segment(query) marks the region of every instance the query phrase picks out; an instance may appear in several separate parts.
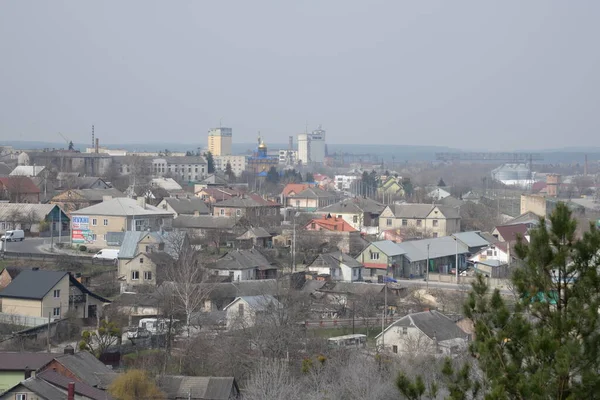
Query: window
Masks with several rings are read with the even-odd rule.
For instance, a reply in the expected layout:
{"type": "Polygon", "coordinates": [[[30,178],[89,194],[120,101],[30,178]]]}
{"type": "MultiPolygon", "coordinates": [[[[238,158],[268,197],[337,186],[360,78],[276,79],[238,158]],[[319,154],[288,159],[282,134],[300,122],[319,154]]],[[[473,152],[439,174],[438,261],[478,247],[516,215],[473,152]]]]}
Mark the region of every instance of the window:
{"type": "Polygon", "coordinates": [[[353,223],[358,223],[358,217],[359,216],[355,215],[353,217],[353,223]]]}
{"type": "Polygon", "coordinates": [[[487,256],[491,256],[493,255],[493,251],[491,250],[487,250],[486,253],[487,256]]]}
{"type": "Polygon", "coordinates": [[[406,335],[408,334],[408,327],[403,327],[402,330],[403,330],[403,334],[406,335]]]}
{"type": "Polygon", "coordinates": [[[144,274],[144,280],[152,280],[152,272],[150,271],[145,271],[144,274]]]}
{"type": "Polygon", "coordinates": [[[372,252],[371,255],[371,260],[379,260],[380,256],[379,258],[380,254],[377,252],[372,252]]]}
{"type": "Polygon", "coordinates": [[[60,296],[60,291],[61,290],[57,289],[53,291],[53,297],[55,298],[59,298],[60,296]]]}
{"type": "Polygon", "coordinates": [[[97,220],[98,219],[94,218],[92,220],[92,226],[97,226],[97,220]]]}
{"type": "Polygon", "coordinates": [[[53,308],[53,316],[58,317],[60,316],[60,307],[57,307],[53,308]]]}
{"type": "Polygon", "coordinates": [[[150,246],[146,245],[145,248],[145,252],[148,253],[152,251],[152,248],[150,246]]]}
{"type": "Polygon", "coordinates": [[[103,221],[103,225],[106,226],[108,226],[108,219],[104,219],[103,221]]]}
{"type": "Polygon", "coordinates": [[[295,203],[296,207],[299,207],[300,205],[300,200],[296,200],[295,203]]]}
{"type": "Polygon", "coordinates": [[[241,211],[242,210],[238,209],[236,211],[236,216],[239,216],[237,217],[241,216],[241,211]]]}
{"type": "Polygon", "coordinates": [[[398,347],[397,345],[393,345],[392,348],[393,353],[398,353],[398,347]]]}
{"type": "Polygon", "coordinates": [[[131,272],[131,279],[134,280],[139,280],[139,271],[135,270],[131,272]]]}
{"type": "Polygon", "coordinates": [[[437,227],[438,225],[438,220],[433,220],[433,227],[437,227]]]}
{"type": "Polygon", "coordinates": [[[392,226],[392,219],[390,218],[389,217],[386,221],[386,225],[388,226],[392,226]]]}
{"type": "Polygon", "coordinates": [[[27,400],[27,394],[22,393],[19,393],[15,394],[15,400],[27,400]]]}
{"type": "Polygon", "coordinates": [[[438,233],[437,232],[433,232],[432,236],[434,237],[432,238],[437,238],[438,237],[438,233]]]}
{"type": "Polygon", "coordinates": [[[422,226],[422,220],[418,219],[420,220],[417,220],[416,224],[418,227],[422,226]]]}
{"type": "Polygon", "coordinates": [[[139,258],[139,263],[142,264],[144,263],[144,258],[142,257],[139,258]]]}
{"type": "Polygon", "coordinates": [[[402,226],[408,226],[408,221],[407,219],[403,219],[402,222],[402,226]]]}
{"type": "Polygon", "coordinates": [[[220,210],[220,214],[221,216],[225,215],[225,210],[221,208],[220,210]]]}
{"type": "Polygon", "coordinates": [[[244,304],[242,303],[241,302],[238,306],[238,312],[240,316],[243,316],[244,314],[244,304]]]}

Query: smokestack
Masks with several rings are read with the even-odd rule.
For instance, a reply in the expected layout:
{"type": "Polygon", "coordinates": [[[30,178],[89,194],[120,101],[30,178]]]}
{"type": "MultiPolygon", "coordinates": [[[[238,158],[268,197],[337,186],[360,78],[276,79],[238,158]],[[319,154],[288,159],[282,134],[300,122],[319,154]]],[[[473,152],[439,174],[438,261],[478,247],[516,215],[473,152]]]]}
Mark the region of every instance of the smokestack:
{"type": "Polygon", "coordinates": [[[289,139],[288,150],[293,150],[293,136],[289,136],[289,139]]]}
{"type": "Polygon", "coordinates": [[[31,378],[32,372],[32,371],[27,365],[24,370],[24,378],[27,379],[31,378]]]}
{"type": "Polygon", "coordinates": [[[586,153],[585,157],[584,168],[584,176],[587,176],[588,174],[588,156],[586,153]]]}
{"type": "Polygon", "coordinates": [[[95,149],[95,153],[98,153],[99,151],[99,140],[100,139],[96,138],[95,149]]]}
{"type": "Polygon", "coordinates": [[[75,398],[75,382],[69,382],[68,387],[68,393],[67,400],[74,400],[75,398]]]}
{"type": "Polygon", "coordinates": [[[94,148],[95,144],[94,126],[93,124],[92,126],[92,148],[94,148]]]}

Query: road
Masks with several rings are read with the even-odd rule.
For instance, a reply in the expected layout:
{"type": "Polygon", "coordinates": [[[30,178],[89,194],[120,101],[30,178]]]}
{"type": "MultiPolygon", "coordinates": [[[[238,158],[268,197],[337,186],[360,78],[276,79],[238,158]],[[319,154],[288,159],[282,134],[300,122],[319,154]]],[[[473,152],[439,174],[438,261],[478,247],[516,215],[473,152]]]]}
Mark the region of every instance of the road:
{"type": "MultiPolygon", "coordinates": [[[[429,282],[429,288],[434,289],[455,290],[460,291],[464,291],[468,292],[472,289],[470,283],[459,283],[459,284],[434,281],[433,280],[429,282]]],[[[424,280],[412,279],[414,280],[398,280],[398,285],[402,286],[411,287],[416,287],[424,289],[427,287],[427,282],[424,280]]],[[[514,293],[506,288],[500,287],[500,293],[503,295],[510,295],[514,293]]]]}
{"type": "MultiPolygon", "coordinates": [[[[25,238],[25,241],[14,242],[10,242],[6,243],[6,251],[9,253],[13,252],[22,253],[44,254],[49,253],[43,248],[48,248],[50,244],[51,240],[50,238],[25,238]]],[[[63,237],[61,242],[65,243],[69,243],[69,237],[63,237]]],[[[54,238],[54,243],[58,243],[58,238],[54,238]]],[[[4,241],[1,245],[4,246],[4,241]]]]}

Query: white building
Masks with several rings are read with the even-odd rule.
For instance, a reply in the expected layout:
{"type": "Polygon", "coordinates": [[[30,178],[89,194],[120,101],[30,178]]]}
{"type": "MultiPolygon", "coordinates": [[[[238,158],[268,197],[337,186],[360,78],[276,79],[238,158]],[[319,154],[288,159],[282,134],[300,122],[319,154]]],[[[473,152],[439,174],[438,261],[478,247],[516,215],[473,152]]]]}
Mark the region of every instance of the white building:
{"type": "Polygon", "coordinates": [[[326,153],[325,149],[326,145],[326,131],[319,126],[319,128],[311,133],[307,133],[299,134],[297,139],[298,143],[298,158],[303,164],[318,163],[324,162],[326,153]]]}
{"type": "Polygon", "coordinates": [[[392,323],[381,333],[375,338],[378,348],[386,347],[382,350],[397,354],[419,354],[450,355],[459,353],[467,348],[469,337],[454,321],[438,311],[425,311],[407,315],[392,323]]]}
{"type": "Polygon", "coordinates": [[[335,175],[334,177],[334,181],[336,189],[342,191],[347,191],[351,189],[352,183],[360,178],[358,175],[335,175]]]}
{"type": "Polygon", "coordinates": [[[247,157],[244,155],[222,155],[220,156],[213,156],[215,164],[215,169],[218,171],[225,171],[228,162],[231,164],[232,170],[238,178],[246,169],[246,165],[247,157]]]}
{"type": "Polygon", "coordinates": [[[298,158],[298,152],[294,150],[279,150],[279,164],[286,165],[296,165],[298,158]]]}
{"type": "Polygon", "coordinates": [[[321,254],[312,262],[307,266],[307,270],[315,273],[321,276],[328,276],[335,281],[342,281],[347,282],[362,281],[362,269],[364,265],[348,255],[338,251],[336,252],[321,254]]]}
{"type": "Polygon", "coordinates": [[[226,324],[228,330],[242,329],[254,326],[260,323],[262,318],[265,321],[278,321],[277,314],[282,312],[283,307],[281,303],[271,295],[266,295],[247,296],[237,297],[223,309],[226,313],[226,324]]]}
{"type": "Polygon", "coordinates": [[[200,180],[206,177],[207,170],[206,162],[204,158],[200,156],[188,156],[178,157],[168,156],[170,157],[156,158],[152,160],[152,175],[155,177],[162,177],[166,175],[171,175],[176,181],[195,181],[200,180]]]}

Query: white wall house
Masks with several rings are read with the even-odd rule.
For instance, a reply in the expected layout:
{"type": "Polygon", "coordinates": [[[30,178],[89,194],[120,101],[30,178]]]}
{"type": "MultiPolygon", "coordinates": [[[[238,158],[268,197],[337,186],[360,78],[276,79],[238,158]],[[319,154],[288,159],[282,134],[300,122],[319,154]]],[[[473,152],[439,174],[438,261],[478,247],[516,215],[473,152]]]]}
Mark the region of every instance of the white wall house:
{"type": "Polygon", "coordinates": [[[234,330],[248,328],[260,323],[260,318],[269,318],[271,314],[275,314],[281,311],[282,307],[281,303],[271,295],[258,295],[256,296],[246,296],[238,297],[229,304],[223,308],[226,313],[226,325],[228,330],[234,330]]]}
{"type": "Polygon", "coordinates": [[[348,255],[338,251],[319,255],[312,263],[307,266],[307,270],[322,276],[329,275],[332,280],[348,282],[362,281],[362,269],[364,266],[359,262],[348,255]]]}
{"type": "Polygon", "coordinates": [[[352,183],[360,178],[358,175],[354,175],[353,174],[349,175],[335,175],[334,178],[334,182],[336,189],[342,191],[346,191],[350,190],[352,183]]]}
{"type": "Polygon", "coordinates": [[[430,354],[446,356],[459,353],[468,347],[469,335],[459,328],[454,321],[438,311],[425,311],[408,315],[391,324],[381,333],[376,338],[377,346],[390,353],[400,355],[430,354]]]}

